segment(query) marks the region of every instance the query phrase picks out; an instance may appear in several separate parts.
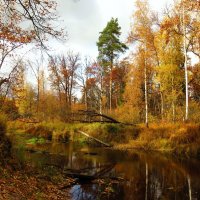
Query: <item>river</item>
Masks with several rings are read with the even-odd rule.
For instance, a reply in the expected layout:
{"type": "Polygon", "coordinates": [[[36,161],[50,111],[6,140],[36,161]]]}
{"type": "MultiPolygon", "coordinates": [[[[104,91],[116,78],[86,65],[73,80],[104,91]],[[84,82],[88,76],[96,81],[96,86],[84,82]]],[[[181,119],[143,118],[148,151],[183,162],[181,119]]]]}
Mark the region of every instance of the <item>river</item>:
{"type": "Polygon", "coordinates": [[[38,152],[33,152],[22,150],[20,140],[14,140],[14,155],[16,156],[24,162],[28,162],[38,167],[49,165],[56,166],[64,172],[71,170],[87,169],[87,174],[94,174],[97,169],[101,169],[106,166],[110,166],[108,172],[100,176],[100,180],[77,183],[70,190],[71,198],[74,200],[96,200],[100,199],[119,200],[155,200],[159,199],[190,200],[200,199],[200,161],[196,159],[192,159],[186,158],[182,159],[164,155],[157,153],[147,153],[138,151],[124,152],[107,148],[97,147],[90,147],[86,145],[79,145],[76,143],[49,143],[36,146],[38,152]]]}

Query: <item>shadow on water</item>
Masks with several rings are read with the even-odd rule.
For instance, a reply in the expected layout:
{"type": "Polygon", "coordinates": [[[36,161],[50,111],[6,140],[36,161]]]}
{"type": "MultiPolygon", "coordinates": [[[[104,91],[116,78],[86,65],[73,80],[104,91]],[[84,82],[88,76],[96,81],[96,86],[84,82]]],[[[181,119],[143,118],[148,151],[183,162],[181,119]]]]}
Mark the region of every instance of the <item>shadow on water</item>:
{"type": "Polygon", "coordinates": [[[169,199],[182,200],[187,199],[189,200],[200,199],[200,161],[193,159],[178,159],[156,153],[147,153],[134,151],[130,153],[103,148],[93,148],[72,143],[67,144],[59,143],[49,143],[44,145],[37,145],[36,149],[40,152],[33,152],[22,150],[18,148],[19,144],[14,145],[17,150],[13,153],[24,162],[24,161],[29,162],[38,167],[42,167],[48,165],[57,166],[63,173],[69,170],[76,170],[89,169],[91,170],[86,172],[93,174],[97,168],[108,165],[114,165],[109,171],[97,180],[76,185],[71,188],[71,197],[75,200],[103,199],[120,200],[124,199],[127,200],[131,199],[140,200],[163,199],[169,199]],[[110,178],[112,177],[120,177],[120,181],[110,178]]]}

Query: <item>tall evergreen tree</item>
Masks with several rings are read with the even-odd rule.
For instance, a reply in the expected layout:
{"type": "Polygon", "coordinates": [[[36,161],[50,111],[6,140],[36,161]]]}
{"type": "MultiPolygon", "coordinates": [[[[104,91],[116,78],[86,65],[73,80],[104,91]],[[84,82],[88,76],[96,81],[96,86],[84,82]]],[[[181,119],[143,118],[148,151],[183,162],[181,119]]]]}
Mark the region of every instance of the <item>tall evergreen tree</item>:
{"type": "Polygon", "coordinates": [[[106,70],[109,74],[109,108],[111,112],[112,106],[112,73],[114,60],[118,57],[118,54],[124,52],[127,48],[127,46],[123,43],[121,42],[119,38],[121,34],[120,29],[121,31],[121,28],[118,23],[118,19],[116,18],[117,19],[112,18],[107,24],[106,26],[100,34],[99,39],[97,43],[99,54],[98,59],[102,66],[105,67],[106,70]]]}

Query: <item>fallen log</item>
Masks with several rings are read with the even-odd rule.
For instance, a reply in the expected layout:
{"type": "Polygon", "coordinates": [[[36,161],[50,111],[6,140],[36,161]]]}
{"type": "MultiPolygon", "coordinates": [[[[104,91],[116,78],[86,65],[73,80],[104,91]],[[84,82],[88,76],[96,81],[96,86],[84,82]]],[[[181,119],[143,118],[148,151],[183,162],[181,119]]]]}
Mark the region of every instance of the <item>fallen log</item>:
{"type": "Polygon", "coordinates": [[[101,170],[95,174],[98,179],[99,177],[104,175],[109,172],[113,169],[115,165],[114,164],[109,166],[108,167],[101,170]]]}
{"type": "Polygon", "coordinates": [[[80,133],[85,136],[92,139],[101,144],[102,144],[107,147],[110,147],[113,146],[100,140],[92,136],[91,136],[88,134],[82,131],[78,131],[78,133],[80,133]]]}
{"type": "Polygon", "coordinates": [[[75,178],[79,178],[77,179],[84,181],[82,180],[87,181],[88,181],[96,179],[96,178],[98,178],[93,175],[89,175],[78,173],[69,173],[65,175],[75,178]]]}
{"type": "Polygon", "coordinates": [[[126,123],[120,122],[113,118],[104,114],[101,114],[94,111],[88,110],[78,110],[78,112],[74,113],[69,113],[68,115],[72,116],[71,117],[71,119],[69,119],[73,122],[88,123],[93,123],[97,122],[104,123],[112,123],[126,125],[135,126],[135,125],[130,123],[126,123]],[[78,118],[79,115],[82,118],[78,118]],[[83,119],[84,117],[85,115],[85,119],[83,119]]]}
{"type": "Polygon", "coordinates": [[[107,173],[112,170],[115,165],[109,165],[109,166],[105,168],[105,167],[99,171],[92,175],[91,175],[84,173],[78,173],[79,170],[76,171],[78,172],[74,172],[66,173],[66,175],[74,178],[78,178],[81,181],[90,181],[96,179],[97,179],[102,176],[106,174],[107,173]]]}
{"type": "MultiPolygon", "coordinates": [[[[110,120],[107,122],[114,123],[120,123],[120,122],[111,117],[108,116],[103,114],[98,113],[94,111],[90,111],[80,110],[78,111],[81,112],[83,114],[88,115],[88,117],[100,117],[110,120]]],[[[104,120],[99,120],[102,121],[104,120]]]]}

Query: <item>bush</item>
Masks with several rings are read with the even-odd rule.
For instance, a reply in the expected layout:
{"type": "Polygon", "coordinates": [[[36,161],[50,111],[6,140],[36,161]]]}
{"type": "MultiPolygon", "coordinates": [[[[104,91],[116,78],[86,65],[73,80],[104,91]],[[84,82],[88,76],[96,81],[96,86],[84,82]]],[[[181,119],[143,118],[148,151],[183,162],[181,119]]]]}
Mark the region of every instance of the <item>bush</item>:
{"type": "Polygon", "coordinates": [[[68,142],[70,137],[71,132],[74,131],[75,127],[71,125],[58,122],[60,123],[42,123],[34,126],[30,128],[25,131],[26,132],[33,135],[37,137],[41,137],[48,140],[53,140],[61,142],[68,142]]]}
{"type": "Polygon", "coordinates": [[[114,114],[113,117],[117,119],[121,122],[137,124],[138,123],[141,121],[140,113],[140,109],[136,107],[134,107],[131,105],[125,103],[124,105],[117,108],[113,114],[114,114]]]}
{"type": "Polygon", "coordinates": [[[6,134],[6,125],[7,119],[5,115],[1,113],[0,114],[0,157],[1,161],[5,158],[9,156],[10,156],[11,150],[11,143],[7,137],[6,134]]]}
{"type": "Polygon", "coordinates": [[[200,121],[200,108],[199,110],[200,104],[194,101],[191,101],[190,103],[190,107],[189,111],[190,121],[192,121],[194,123],[199,123],[200,121]]]}
{"type": "Polygon", "coordinates": [[[120,127],[116,125],[112,124],[108,124],[106,127],[106,131],[111,134],[114,134],[119,133],[120,129],[120,127]]]}
{"type": "Polygon", "coordinates": [[[5,115],[4,114],[0,114],[0,137],[4,137],[6,132],[6,125],[7,119],[5,115]]]}
{"type": "Polygon", "coordinates": [[[26,132],[38,137],[42,137],[48,140],[52,140],[53,131],[47,127],[42,125],[38,125],[38,126],[33,127],[27,130],[26,132]]]}
{"type": "Polygon", "coordinates": [[[91,135],[105,142],[112,143],[124,143],[129,141],[129,140],[134,138],[137,137],[138,133],[138,132],[135,127],[131,126],[124,126],[120,124],[112,124],[107,123],[103,124],[99,123],[91,123],[93,124],[88,124],[81,127],[82,130],[90,135],[91,135]]]}
{"type": "Polygon", "coordinates": [[[28,140],[27,141],[28,144],[45,144],[46,142],[44,138],[39,138],[33,137],[35,138],[32,138],[28,140]]]}
{"type": "Polygon", "coordinates": [[[189,125],[185,126],[177,130],[176,134],[172,134],[170,138],[170,141],[176,145],[184,144],[188,144],[196,142],[200,137],[200,127],[197,125],[189,125]]]}

